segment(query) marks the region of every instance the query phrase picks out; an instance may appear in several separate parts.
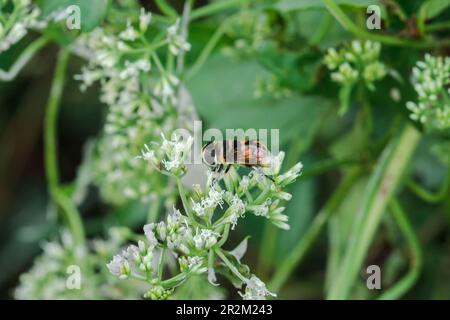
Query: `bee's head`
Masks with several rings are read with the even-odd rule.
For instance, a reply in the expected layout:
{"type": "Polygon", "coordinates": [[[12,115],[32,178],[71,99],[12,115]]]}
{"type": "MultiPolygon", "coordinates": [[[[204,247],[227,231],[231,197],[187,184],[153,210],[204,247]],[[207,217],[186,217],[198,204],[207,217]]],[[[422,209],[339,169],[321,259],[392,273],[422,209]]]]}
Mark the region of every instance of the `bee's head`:
{"type": "Polygon", "coordinates": [[[216,154],[215,145],[213,141],[209,141],[203,148],[202,151],[202,155],[204,163],[209,166],[215,166],[216,164],[216,154]]]}

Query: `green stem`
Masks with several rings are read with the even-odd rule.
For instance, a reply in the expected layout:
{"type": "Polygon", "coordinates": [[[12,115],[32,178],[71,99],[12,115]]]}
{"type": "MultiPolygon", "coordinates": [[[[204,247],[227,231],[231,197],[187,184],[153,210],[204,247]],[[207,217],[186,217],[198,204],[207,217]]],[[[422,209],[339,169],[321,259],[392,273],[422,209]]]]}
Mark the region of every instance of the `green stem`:
{"type": "Polygon", "coordinates": [[[247,283],[247,280],[238,270],[226,257],[220,249],[215,249],[214,251],[217,255],[227,266],[239,279],[245,283],[247,283]]]}
{"type": "Polygon", "coordinates": [[[211,37],[194,63],[188,72],[185,78],[189,79],[196,75],[201,68],[203,66],[225,32],[229,20],[226,20],[220,25],[211,37]]]}
{"type": "Polygon", "coordinates": [[[440,30],[450,29],[450,21],[440,21],[442,22],[438,22],[431,24],[425,25],[425,31],[427,32],[442,31],[440,30]]]}
{"type": "Polygon", "coordinates": [[[223,246],[227,240],[229,235],[230,228],[230,224],[226,224],[228,225],[225,225],[224,231],[220,240],[216,245],[217,248],[219,248],[223,246]]]}
{"type": "MultiPolygon", "coordinates": [[[[191,8],[192,8],[194,4],[194,0],[187,0],[184,5],[180,26],[181,24],[181,29],[180,33],[181,37],[187,40],[188,39],[189,25],[191,17],[191,8]]],[[[177,58],[177,73],[181,75],[184,70],[185,52],[183,49],[179,54],[177,58]]]]}
{"type": "Polygon", "coordinates": [[[362,206],[357,214],[350,234],[349,241],[342,260],[337,277],[330,288],[328,296],[329,299],[344,299],[349,296],[358,275],[361,270],[366,255],[382,216],[390,199],[394,193],[399,182],[406,167],[409,163],[416,147],[420,139],[420,133],[411,125],[407,124],[399,135],[395,136],[384,150],[368,183],[365,194],[362,200],[362,206]]]}
{"type": "Polygon", "coordinates": [[[359,175],[359,169],[352,170],[343,179],[332,196],[316,216],[300,242],[294,247],[291,254],[283,261],[282,261],[280,266],[275,273],[269,285],[270,288],[275,291],[279,291],[288,279],[291,274],[305,256],[308,251],[317,238],[326,222],[339,206],[353,183],[359,175]]]}
{"type": "Polygon", "coordinates": [[[449,168],[444,181],[440,189],[435,193],[433,193],[425,189],[411,179],[406,182],[406,186],[413,192],[422,199],[427,202],[432,203],[437,203],[445,200],[448,195],[448,192],[450,184],[450,170],[449,168]]]}
{"type": "Polygon", "coordinates": [[[353,158],[345,159],[341,159],[329,158],[331,159],[320,160],[316,163],[303,170],[301,177],[303,178],[311,177],[322,174],[335,169],[340,168],[347,166],[352,166],[356,165],[361,162],[361,159],[356,158],[352,159],[353,158]]]}
{"type": "Polygon", "coordinates": [[[184,209],[187,215],[190,216],[191,212],[190,213],[189,205],[187,201],[183,187],[181,183],[181,182],[180,178],[176,178],[177,185],[178,189],[182,202],[184,209]]]}
{"type": "Polygon", "coordinates": [[[166,289],[170,289],[180,285],[186,280],[187,276],[185,273],[181,273],[171,278],[160,282],[160,285],[164,287],[166,289]]]}
{"type": "Polygon", "coordinates": [[[216,13],[229,9],[229,8],[241,6],[243,4],[254,1],[255,0],[223,0],[221,1],[216,1],[210,4],[201,7],[197,9],[193,10],[191,17],[192,20],[196,19],[215,14],[216,13]]]}
{"type": "Polygon", "coordinates": [[[21,54],[14,64],[10,67],[9,71],[5,71],[0,69],[0,80],[5,81],[9,81],[13,80],[22,69],[31,59],[36,53],[50,41],[44,37],[40,37],[29,45],[21,54]]]}
{"type": "Polygon", "coordinates": [[[205,227],[198,223],[193,214],[188,203],[184,190],[183,185],[182,187],[181,179],[177,177],[176,180],[177,185],[181,200],[182,200],[183,207],[186,214],[189,218],[191,222],[195,225],[201,227],[205,227]]]}
{"type": "Polygon", "coordinates": [[[419,276],[422,265],[422,251],[418,239],[410,222],[400,203],[396,198],[392,198],[389,204],[389,211],[393,216],[405,238],[408,244],[412,257],[410,270],[405,276],[392,287],[390,288],[384,293],[380,295],[379,299],[390,300],[399,298],[405,294],[416,282],[419,276]]]}
{"type": "Polygon", "coordinates": [[[164,264],[166,252],[166,248],[164,245],[161,250],[161,253],[158,265],[158,271],[157,273],[158,281],[161,281],[163,273],[164,268],[164,264]]]}
{"type": "Polygon", "coordinates": [[[439,42],[426,40],[424,41],[401,38],[393,36],[383,34],[373,33],[366,30],[358,27],[345,13],[333,0],[322,0],[328,10],[344,28],[353,33],[357,36],[364,39],[376,41],[389,45],[400,46],[404,46],[420,48],[426,48],[433,47],[437,45],[441,45],[447,41],[440,40],[439,42]]]}
{"type": "Polygon", "coordinates": [[[162,13],[171,18],[176,18],[178,15],[177,11],[171,7],[171,5],[165,0],[155,0],[155,3],[162,13]]]}
{"type": "Polygon", "coordinates": [[[84,231],[79,212],[72,201],[60,187],[58,170],[57,149],[57,120],[61,98],[63,90],[67,64],[69,56],[69,52],[62,48],[58,56],[57,63],[50,94],[46,109],[44,128],[44,141],[45,163],[46,174],[50,193],[57,205],[61,207],[64,219],[68,225],[77,243],[84,244],[84,231]]]}

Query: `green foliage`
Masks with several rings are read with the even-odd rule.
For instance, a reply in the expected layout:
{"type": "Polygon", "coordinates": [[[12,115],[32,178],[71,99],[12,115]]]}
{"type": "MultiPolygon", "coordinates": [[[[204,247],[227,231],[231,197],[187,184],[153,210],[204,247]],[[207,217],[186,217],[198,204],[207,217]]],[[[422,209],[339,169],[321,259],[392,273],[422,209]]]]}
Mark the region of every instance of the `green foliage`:
{"type": "Polygon", "coordinates": [[[321,0],[120,1],[100,0],[0,0],[0,81],[0,90],[2,146],[0,168],[2,199],[1,210],[11,215],[0,226],[2,272],[0,283],[6,295],[22,299],[119,299],[128,298],[165,299],[243,298],[348,299],[450,298],[449,277],[450,100],[449,20],[450,0],[321,0]],[[192,141],[195,120],[201,120],[203,129],[257,129],[279,129],[279,154],[266,153],[263,169],[232,164],[226,175],[217,163],[210,166],[187,164],[192,151],[201,156],[201,146],[192,141]],[[83,271],[83,290],[67,289],[67,268],[77,264],[83,271]],[[382,289],[368,290],[366,268],[374,264],[382,269],[382,289]],[[65,11],[71,4],[81,8],[81,30],[67,29],[65,11]],[[381,10],[381,30],[367,30],[367,6],[378,5],[381,10]],[[43,152],[37,143],[41,127],[34,122],[45,108],[43,152]],[[48,203],[44,202],[46,186],[48,203]]]}

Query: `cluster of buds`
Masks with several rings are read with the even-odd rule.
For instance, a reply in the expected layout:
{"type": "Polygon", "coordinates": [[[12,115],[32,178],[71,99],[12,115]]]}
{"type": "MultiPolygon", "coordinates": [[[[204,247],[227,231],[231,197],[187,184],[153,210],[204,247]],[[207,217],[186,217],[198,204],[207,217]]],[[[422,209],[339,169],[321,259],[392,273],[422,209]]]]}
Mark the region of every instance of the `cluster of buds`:
{"type": "Polygon", "coordinates": [[[28,33],[28,29],[41,27],[45,22],[39,20],[40,12],[39,8],[32,4],[32,0],[14,0],[10,1],[0,1],[0,53],[5,51],[18,42],[28,33]]]}
{"type": "Polygon", "coordinates": [[[416,103],[411,101],[407,102],[406,107],[411,111],[410,118],[421,123],[429,129],[434,129],[443,130],[450,127],[450,91],[447,87],[450,82],[450,57],[436,57],[426,54],[424,61],[419,61],[413,69],[413,77],[412,81],[415,89],[418,95],[418,102],[416,103]]]}
{"type": "Polygon", "coordinates": [[[379,61],[381,47],[380,43],[369,41],[361,42],[355,39],[351,44],[343,47],[338,50],[334,48],[329,49],[324,59],[325,64],[331,72],[331,79],[341,85],[341,108],[338,112],[343,115],[348,109],[348,101],[353,87],[356,83],[361,82],[370,90],[375,90],[375,82],[384,78],[388,72],[387,66],[379,61]]]}

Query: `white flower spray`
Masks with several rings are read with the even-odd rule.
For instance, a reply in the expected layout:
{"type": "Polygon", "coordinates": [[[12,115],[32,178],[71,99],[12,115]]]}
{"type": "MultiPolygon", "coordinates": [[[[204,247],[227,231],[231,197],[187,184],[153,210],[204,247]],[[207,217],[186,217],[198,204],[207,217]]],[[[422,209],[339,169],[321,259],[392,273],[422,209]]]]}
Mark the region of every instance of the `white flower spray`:
{"type": "Polygon", "coordinates": [[[164,221],[144,225],[145,243],[140,242],[139,246],[131,245],[108,264],[110,272],[121,279],[133,279],[145,282],[149,288],[143,297],[153,299],[165,299],[174,293],[175,288],[181,285],[194,275],[205,274],[209,282],[216,286],[216,273],[218,272],[227,276],[231,282],[245,288],[241,296],[245,299],[264,299],[275,294],[268,291],[264,283],[249,270],[240,260],[245,251],[247,239],[236,250],[228,251],[222,248],[228,238],[229,233],[246,214],[252,214],[264,217],[280,228],[288,229],[287,216],[283,214],[284,207],[280,206],[281,201],[288,201],[292,197],[282,189],[293,182],[301,175],[302,166],[300,162],[283,174],[279,174],[284,155],[283,153],[274,158],[271,170],[273,181],[264,176],[259,170],[252,170],[248,176],[241,177],[234,168],[223,178],[223,182],[209,183],[204,191],[198,187],[189,192],[179,181],[187,171],[185,163],[191,151],[192,137],[181,138],[175,135],[169,140],[162,134],[162,142],[145,145],[140,158],[161,173],[169,176],[177,182],[179,194],[183,204],[183,214],[175,207],[164,221]],[[179,272],[166,277],[165,260],[169,257],[177,257],[179,272]]]}

